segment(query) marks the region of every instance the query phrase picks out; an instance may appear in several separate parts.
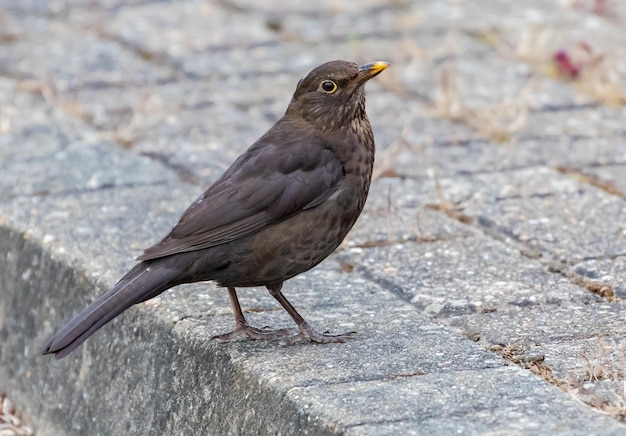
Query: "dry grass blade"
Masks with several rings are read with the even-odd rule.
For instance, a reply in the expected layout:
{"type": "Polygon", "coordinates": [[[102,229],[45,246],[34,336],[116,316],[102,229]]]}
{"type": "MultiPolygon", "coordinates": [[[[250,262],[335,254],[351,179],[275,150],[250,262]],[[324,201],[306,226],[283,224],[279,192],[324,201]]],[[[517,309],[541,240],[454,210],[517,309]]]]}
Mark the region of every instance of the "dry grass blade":
{"type": "Polygon", "coordinates": [[[24,424],[21,416],[14,406],[4,393],[0,393],[0,436],[29,436],[34,434],[33,429],[24,424]]]}
{"type": "Polygon", "coordinates": [[[471,224],[473,221],[472,217],[467,215],[462,212],[463,209],[462,202],[451,202],[444,193],[442,188],[436,175],[433,175],[435,186],[436,194],[438,198],[439,202],[425,205],[427,209],[433,210],[444,213],[454,219],[465,224],[471,224]]]}
{"type": "Polygon", "coordinates": [[[496,344],[490,346],[489,350],[498,354],[508,361],[532,372],[571,395],[575,400],[598,411],[626,423],[626,384],[624,375],[626,367],[626,357],[623,344],[613,347],[600,339],[597,349],[590,354],[589,350],[583,350],[581,354],[584,372],[582,375],[570,374],[564,379],[554,376],[551,368],[546,364],[544,355],[532,356],[525,355],[528,347],[517,343],[504,344],[500,345],[496,344]],[[616,368],[615,359],[608,355],[612,353],[621,357],[621,370],[616,368]]]}
{"type": "Polygon", "coordinates": [[[498,142],[507,142],[511,140],[514,134],[523,128],[527,123],[529,109],[528,98],[529,93],[534,85],[530,81],[515,99],[506,98],[500,103],[489,107],[471,108],[466,105],[456,82],[456,67],[444,68],[439,77],[433,111],[434,116],[459,122],[469,126],[485,138],[498,142]]]}
{"type": "Polygon", "coordinates": [[[617,347],[613,347],[600,338],[597,349],[591,350],[583,350],[582,355],[585,373],[581,378],[571,374],[568,378],[569,387],[568,391],[578,402],[592,407],[601,413],[608,415],[626,423],[626,383],[624,375],[626,370],[626,357],[623,343],[617,347]],[[621,357],[621,369],[616,368],[615,359],[610,357],[610,353],[621,357]]]}
{"type": "Polygon", "coordinates": [[[557,166],[555,169],[562,174],[569,175],[584,183],[587,183],[600,189],[609,194],[621,197],[626,199],[626,193],[617,187],[615,184],[608,180],[604,180],[595,175],[586,173],[580,168],[564,166],[557,166]]]}

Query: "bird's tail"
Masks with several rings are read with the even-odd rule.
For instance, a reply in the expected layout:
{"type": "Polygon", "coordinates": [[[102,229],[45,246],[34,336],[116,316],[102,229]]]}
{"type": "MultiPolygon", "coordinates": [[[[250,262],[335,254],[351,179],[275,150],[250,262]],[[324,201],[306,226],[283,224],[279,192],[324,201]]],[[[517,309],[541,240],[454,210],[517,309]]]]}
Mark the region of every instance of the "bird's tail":
{"type": "Polygon", "coordinates": [[[100,297],[54,334],[46,344],[42,354],[55,354],[55,359],[61,359],[74,350],[96,331],[132,305],[149,299],[180,283],[177,279],[179,275],[178,270],[155,265],[154,262],[146,261],[137,265],[121,278],[115,286],[100,297]]]}

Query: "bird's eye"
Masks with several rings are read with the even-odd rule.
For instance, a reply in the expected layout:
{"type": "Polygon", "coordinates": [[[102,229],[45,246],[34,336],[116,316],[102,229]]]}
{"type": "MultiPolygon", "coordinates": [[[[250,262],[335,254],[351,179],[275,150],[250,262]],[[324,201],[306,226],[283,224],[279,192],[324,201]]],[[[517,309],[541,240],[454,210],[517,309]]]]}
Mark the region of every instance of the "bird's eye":
{"type": "Polygon", "coordinates": [[[334,93],[337,89],[337,87],[336,83],[331,80],[325,80],[320,83],[320,84],[319,88],[322,92],[330,94],[334,93]]]}

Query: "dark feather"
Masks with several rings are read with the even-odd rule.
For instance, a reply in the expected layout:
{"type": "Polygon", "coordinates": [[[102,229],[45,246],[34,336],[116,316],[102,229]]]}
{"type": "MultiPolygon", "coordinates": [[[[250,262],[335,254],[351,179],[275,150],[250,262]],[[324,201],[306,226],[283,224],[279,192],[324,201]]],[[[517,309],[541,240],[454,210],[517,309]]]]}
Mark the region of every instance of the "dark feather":
{"type": "Polygon", "coordinates": [[[290,218],[307,209],[317,206],[335,192],[344,174],[343,165],[331,148],[326,146],[322,139],[312,136],[305,139],[298,132],[298,126],[285,125],[303,123],[298,120],[283,120],[256,142],[234,163],[230,170],[186,210],[170,233],[160,242],[146,250],[137,260],[148,260],[179,253],[207,248],[226,243],[255,233],[267,227],[290,218]],[[274,128],[284,132],[279,142],[273,132],[274,128]]]}
{"type": "Polygon", "coordinates": [[[176,280],[179,274],[178,270],[161,267],[151,267],[151,262],[142,262],[129,271],[114,287],[97,299],[62,328],[45,344],[44,354],[56,353],[55,358],[61,359],[79,346],[93,333],[128,308],[133,305],[151,298],[159,294],[165,290],[180,283],[176,280]]]}

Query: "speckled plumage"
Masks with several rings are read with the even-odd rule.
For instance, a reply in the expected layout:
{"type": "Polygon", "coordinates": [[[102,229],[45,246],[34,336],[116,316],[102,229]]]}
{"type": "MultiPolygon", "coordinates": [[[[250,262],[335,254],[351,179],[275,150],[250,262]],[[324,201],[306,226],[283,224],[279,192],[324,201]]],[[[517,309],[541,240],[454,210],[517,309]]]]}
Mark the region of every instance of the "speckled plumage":
{"type": "Polygon", "coordinates": [[[375,152],[374,138],[365,110],[364,83],[387,67],[386,63],[379,62],[361,66],[345,61],[331,61],[313,70],[300,81],[284,116],[232,164],[223,176],[188,208],[167,236],[138,257],[141,262],[132,269],[111,289],[56,333],[45,346],[44,353],[64,357],[97,330],[131,305],[147,300],[178,284],[200,281],[214,281],[227,288],[233,305],[237,327],[234,331],[215,338],[224,341],[243,335],[257,339],[282,339],[287,343],[304,341],[327,342],[343,342],[349,335],[330,335],[317,333],[307,324],[280,292],[283,282],[315,266],[333,252],[355,223],[363,208],[370,185],[375,152]],[[248,326],[238,304],[235,287],[265,286],[293,318],[299,328],[297,336],[288,336],[288,332],[261,330],[248,326]]]}

